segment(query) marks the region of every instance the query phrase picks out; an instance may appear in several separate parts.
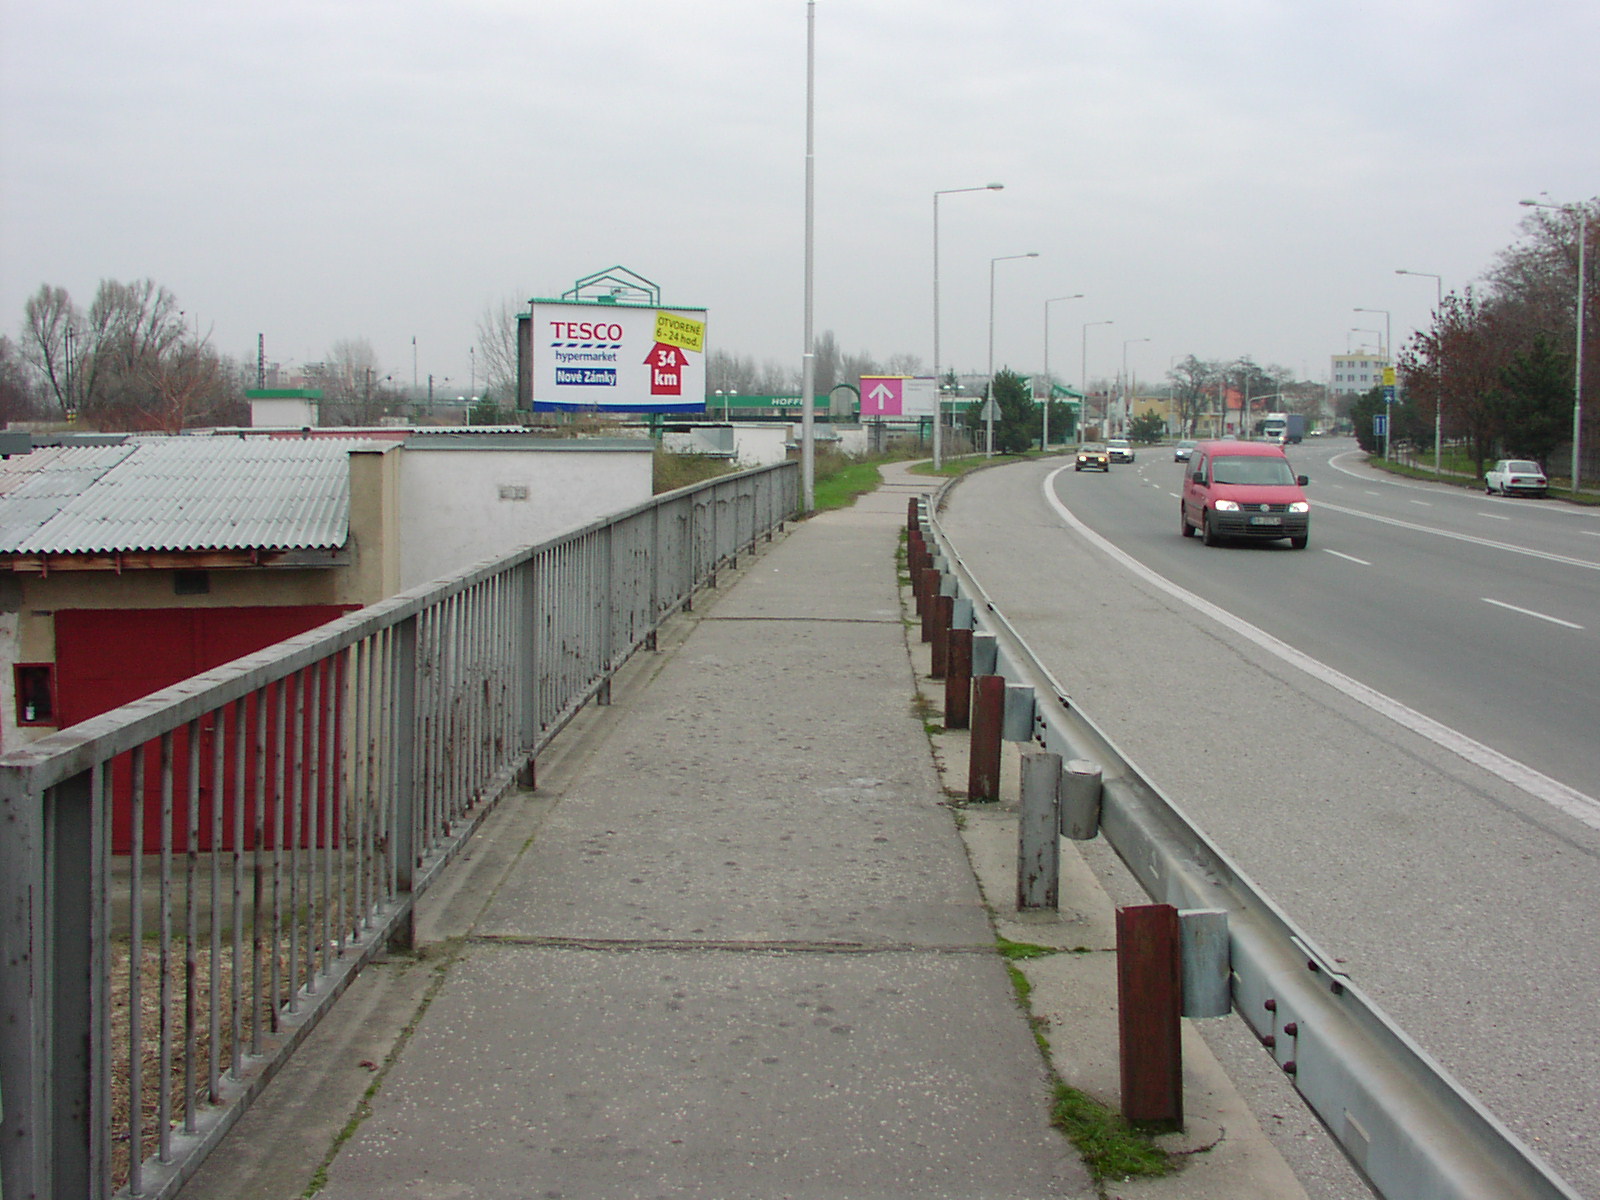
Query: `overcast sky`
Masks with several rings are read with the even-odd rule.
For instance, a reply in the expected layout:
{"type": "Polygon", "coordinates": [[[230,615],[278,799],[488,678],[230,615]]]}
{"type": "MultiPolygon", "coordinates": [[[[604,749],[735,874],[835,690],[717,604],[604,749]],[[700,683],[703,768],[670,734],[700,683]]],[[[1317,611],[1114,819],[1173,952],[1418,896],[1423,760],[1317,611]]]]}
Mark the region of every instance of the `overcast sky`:
{"type": "MultiPolygon", "coordinates": [[[[339,339],[366,338],[398,383],[434,373],[443,392],[466,391],[478,317],[503,301],[560,295],[582,276],[620,263],[660,284],[665,303],[708,308],[709,347],[798,366],[804,342],[805,0],[711,0],[673,5],[632,0],[286,0],[248,4],[216,0],[0,0],[0,330],[18,335],[24,299],[48,281],[86,308],[100,279],[150,278],[168,287],[221,351],[254,361],[258,332],[272,361],[315,362],[339,339]]],[[[1517,236],[1525,195],[1570,202],[1600,194],[1600,5],[1593,0],[1132,0],[1091,5],[1045,0],[817,0],[815,323],[847,349],[933,358],[933,192],[1000,181],[1006,188],[940,200],[941,359],[964,372],[987,366],[991,259],[1036,250],[1040,258],[998,263],[994,365],[1036,372],[1045,358],[1045,299],[1085,294],[1050,306],[1050,367],[1075,382],[1087,321],[1088,371],[1099,376],[1128,361],[1142,380],[1163,376],[1174,358],[1252,356],[1313,378],[1385,319],[1353,308],[1390,309],[1396,342],[1429,318],[1434,281],[1395,275],[1397,267],[1441,274],[1447,290],[1471,284],[1517,236]]]]}

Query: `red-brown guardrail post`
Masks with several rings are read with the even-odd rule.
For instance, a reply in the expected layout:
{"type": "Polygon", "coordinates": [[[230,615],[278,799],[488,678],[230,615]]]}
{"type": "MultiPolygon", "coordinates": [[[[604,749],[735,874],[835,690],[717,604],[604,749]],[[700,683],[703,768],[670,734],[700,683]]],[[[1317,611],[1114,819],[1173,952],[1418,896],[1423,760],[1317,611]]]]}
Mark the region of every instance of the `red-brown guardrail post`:
{"type": "Polygon", "coordinates": [[[969,801],[998,801],[1000,793],[1001,751],[1006,681],[1003,675],[985,675],[974,679],[974,700],[971,721],[968,797],[969,801]]]}
{"type": "Polygon", "coordinates": [[[922,617],[921,639],[924,643],[933,641],[933,616],[935,609],[935,603],[941,588],[941,573],[937,567],[928,566],[921,572],[923,596],[923,602],[920,609],[922,617]]]}
{"type": "Polygon", "coordinates": [[[1170,904],[1119,907],[1116,915],[1122,1115],[1130,1122],[1178,1127],[1183,1119],[1181,1036],[1182,973],[1178,911],[1170,904]]]}
{"type": "Polygon", "coordinates": [[[967,729],[970,721],[972,678],[972,629],[956,629],[949,630],[945,683],[944,723],[945,729],[967,729]]]}
{"type": "Polygon", "coordinates": [[[916,614],[921,617],[924,607],[923,584],[922,573],[928,565],[928,555],[920,534],[913,534],[908,546],[907,567],[910,578],[916,614]]]}
{"type": "Polygon", "coordinates": [[[908,499],[907,528],[908,532],[917,530],[918,526],[918,517],[919,501],[915,496],[908,499]]]}
{"type": "Polygon", "coordinates": [[[933,634],[931,645],[931,656],[930,679],[943,679],[947,673],[949,641],[955,601],[955,597],[941,594],[934,597],[932,604],[933,634]]]}

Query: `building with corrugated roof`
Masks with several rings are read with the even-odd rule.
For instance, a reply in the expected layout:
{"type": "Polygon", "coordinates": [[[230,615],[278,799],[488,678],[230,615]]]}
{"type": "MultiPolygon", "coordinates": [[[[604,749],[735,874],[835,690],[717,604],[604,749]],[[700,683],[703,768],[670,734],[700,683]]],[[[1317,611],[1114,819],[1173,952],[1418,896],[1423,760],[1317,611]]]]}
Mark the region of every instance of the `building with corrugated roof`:
{"type": "Polygon", "coordinates": [[[410,437],[404,429],[353,437],[322,428],[313,435],[240,431],[214,436],[129,437],[115,444],[48,446],[0,460],[0,749],[73,724],[400,591],[643,502],[651,495],[652,444],[642,439],[556,440],[506,434],[410,437]]]}

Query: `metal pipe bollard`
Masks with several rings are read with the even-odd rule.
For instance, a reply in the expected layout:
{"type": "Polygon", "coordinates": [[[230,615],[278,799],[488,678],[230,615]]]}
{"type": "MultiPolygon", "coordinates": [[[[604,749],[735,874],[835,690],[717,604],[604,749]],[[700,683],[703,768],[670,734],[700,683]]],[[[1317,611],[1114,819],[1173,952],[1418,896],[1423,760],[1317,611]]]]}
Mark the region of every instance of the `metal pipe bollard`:
{"type": "Polygon", "coordinates": [[[1021,796],[1018,825],[1017,909],[1059,909],[1060,849],[1057,811],[1062,762],[1060,754],[1042,751],[1025,751],[1021,758],[1021,796]]]}
{"type": "Polygon", "coordinates": [[[1102,773],[1099,765],[1089,760],[1074,759],[1067,762],[1062,782],[1062,795],[1060,809],[1060,835],[1076,840],[1093,840],[1098,834],[1102,792],[1102,773]]]}

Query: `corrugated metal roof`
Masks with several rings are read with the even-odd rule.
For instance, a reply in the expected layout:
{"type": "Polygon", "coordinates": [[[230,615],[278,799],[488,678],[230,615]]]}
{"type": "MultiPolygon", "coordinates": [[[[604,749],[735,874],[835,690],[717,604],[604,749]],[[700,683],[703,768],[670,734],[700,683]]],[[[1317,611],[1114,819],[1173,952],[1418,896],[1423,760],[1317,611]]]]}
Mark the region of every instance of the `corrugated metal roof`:
{"type": "Polygon", "coordinates": [[[349,451],[369,443],[353,439],[238,439],[181,437],[115,446],[45,448],[0,463],[0,553],[95,553],[259,549],[276,550],[338,548],[348,539],[349,451]]]}

